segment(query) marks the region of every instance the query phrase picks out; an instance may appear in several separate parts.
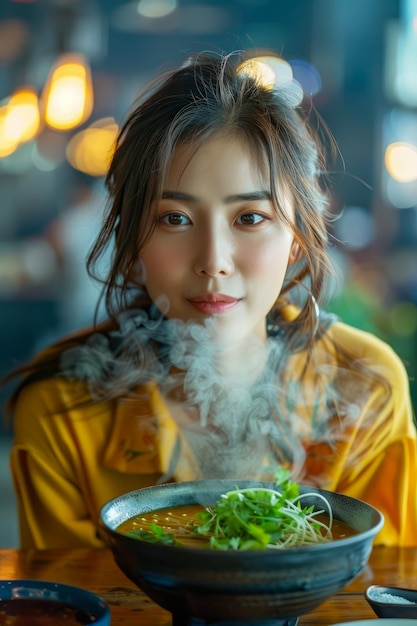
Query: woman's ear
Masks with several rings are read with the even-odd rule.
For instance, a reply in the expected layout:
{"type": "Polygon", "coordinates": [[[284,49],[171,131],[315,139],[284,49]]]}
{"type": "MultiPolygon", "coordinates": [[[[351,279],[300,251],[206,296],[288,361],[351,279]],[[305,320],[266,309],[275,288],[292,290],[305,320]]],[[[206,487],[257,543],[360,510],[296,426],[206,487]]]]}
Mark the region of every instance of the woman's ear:
{"type": "Polygon", "coordinates": [[[301,259],[302,253],[300,246],[297,241],[293,241],[290,252],[289,257],[289,264],[291,264],[301,259]]]}

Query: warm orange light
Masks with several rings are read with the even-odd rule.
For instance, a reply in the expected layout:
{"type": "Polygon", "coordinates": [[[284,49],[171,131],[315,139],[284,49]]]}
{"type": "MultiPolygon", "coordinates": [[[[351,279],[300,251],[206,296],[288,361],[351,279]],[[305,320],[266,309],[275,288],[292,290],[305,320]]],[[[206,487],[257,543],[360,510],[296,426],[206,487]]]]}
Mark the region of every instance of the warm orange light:
{"type": "Polygon", "coordinates": [[[93,90],[91,72],[88,64],[82,55],[76,54],[65,54],[60,57],[51,71],[44,88],[42,98],[44,109],[44,117],[47,125],[58,130],[67,130],[77,127],[88,119],[93,109],[93,90]]]}
{"type": "Polygon", "coordinates": [[[6,105],[1,107],[0,108],[0,158],[4,158],[10,155],[16,150],[18,146],[18,142],[15,138],[11,137],[9,133],[7,124],[8,106],[6,105]]]}
{"type": "Polygon", "coordinates": [[[267,55],[268,56],[257,56],[249,58],[241,63],[237,69],[238,73],[246,74],[253,78],[266,89],[278,89],[287,94],[291,104],[295,106],[301,102],[303,98],[303,91],[301,85],[294,79],[292,67],[288,62],[280,57],[267,55]]]}
{"type": "Polygon", "coordinates": [[[91,176],[99,177],[104,176],[107,172],[114,148],[116,138],[119,129],[117,124],[113,118],[105,118],[96,122],[86,129],[77,133],[68,143],[66,151],[67,160],[74,168],[91,176]]]}
{"type": "Polygon", "coordinates": [[[238,68],[238,73],[245,73],[251,75],[265,87],[271,89],[278,84],[290,83],[293,79],[293,73],[290,64],[282,58],[275,56],[256,56],[243,61],[238,68]]]}
{"type": "Polygon", "coordinates": [[[241,73],[249,74],[264,86],[264,87],[272,89],[275,84],[275,74],[271,66],[263,60],[259,58],[252,58],[243,62],[238,68],[238,72],[241,73]]]}
{"type": "Polygon", "coordinates": [[[20,89],[13,94],[10,99],[7,106],[6,127],[9,137],[20,143],[29,141],[37,135],[40,127],[40,115],[37,95],[34,89],[27,87],[20,89]]]}

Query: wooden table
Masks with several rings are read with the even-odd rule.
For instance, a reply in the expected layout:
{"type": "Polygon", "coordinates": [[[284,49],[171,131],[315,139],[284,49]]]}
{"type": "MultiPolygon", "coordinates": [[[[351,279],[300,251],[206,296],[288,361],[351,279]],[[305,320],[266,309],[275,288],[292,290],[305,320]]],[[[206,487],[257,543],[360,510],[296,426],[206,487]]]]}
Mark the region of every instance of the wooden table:
{"type": "MultiPolygon", "coordinates": [[[[171,626],[170,614],[159,607],[126,578],[116,565],[109,550],[74,549],[70,550],[23,551],[14,549],[2,549],[0,553],[0,579],[27,578],[49,580],[83,587],[101,596],[110,605],[112,616],[112,626],[171,626]]],[[[300,618],[299,626],[329,626],[338,622],[376,617],[364,598],[363,593],[366,587],[371,584],[381,584],[417,588],[417,549],[409,548],[392,548],[378,547],[373,549],[367,568],[350,585],[313,611],[300,618]]]]}

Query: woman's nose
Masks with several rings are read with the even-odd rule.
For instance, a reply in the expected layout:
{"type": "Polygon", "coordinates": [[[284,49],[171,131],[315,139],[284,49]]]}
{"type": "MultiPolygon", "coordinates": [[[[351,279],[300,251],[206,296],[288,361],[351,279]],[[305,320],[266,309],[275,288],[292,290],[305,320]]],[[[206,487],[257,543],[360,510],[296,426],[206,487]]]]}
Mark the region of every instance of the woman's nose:
{"type": "Polygon", "coordinates": [[[195,264],[194,268],[197,274],[211,276],[209,277],[226,276],[232,274],[234,270],[233,249],[233,245],[226,233],[221,232],[211,233],[207,230],[201,237],[197,248],[195,264]]]}

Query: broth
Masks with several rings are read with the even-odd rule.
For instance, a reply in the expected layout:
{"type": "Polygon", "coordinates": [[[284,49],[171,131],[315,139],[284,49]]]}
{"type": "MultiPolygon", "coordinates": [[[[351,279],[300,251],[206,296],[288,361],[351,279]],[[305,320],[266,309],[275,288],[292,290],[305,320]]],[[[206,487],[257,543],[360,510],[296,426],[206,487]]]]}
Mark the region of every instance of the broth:
{"type": "MultiPolygon", "coordinates": [[[[118,532],[126,534],[136,531],[147,531],[151,530],[151,525],[155,524],[163,528],[165,532],[173,534],[182,544],[201,548],[207,545],[208,538],[200,535],[191,534],[187,529],[187,524],[193,521],[198,522],[197,514],[204,510],[204,506],[197,504],[190,504],[155,510],[148,513],[142,513],[127,520],[117,527],[118,532]]],[[[333,540],[340,539],[357,534],[357,531],[347,524],[337,519],[333,519],[332,528],[332,536],[333,540]]],[[[316,516],[316,519],[329,524],[329,518],[327,514],[323,513],[316,516]]]]}
{"type": "Polygon", "coordinates": [[[90,613],[64,603],[47,599],[25,598],[11,598],[13,599],[0,600],[0,626],[83,626],[94,623],[96,620],[90,613]]]}

